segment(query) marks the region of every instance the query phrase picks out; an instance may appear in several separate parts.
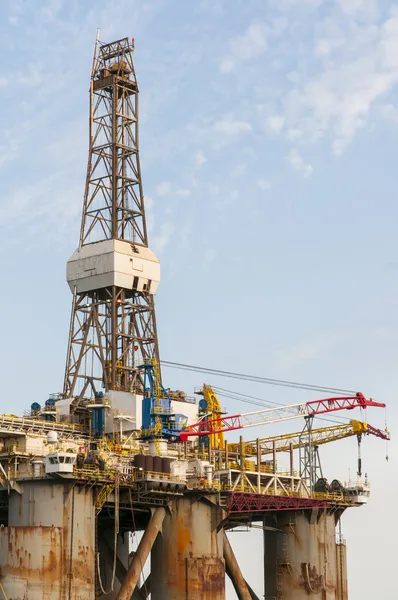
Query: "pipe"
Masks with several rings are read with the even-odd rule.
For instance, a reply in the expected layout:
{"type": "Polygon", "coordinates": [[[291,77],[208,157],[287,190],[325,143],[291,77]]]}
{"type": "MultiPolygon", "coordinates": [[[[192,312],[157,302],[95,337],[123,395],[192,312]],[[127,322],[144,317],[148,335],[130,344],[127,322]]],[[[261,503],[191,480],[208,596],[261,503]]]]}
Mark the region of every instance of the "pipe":
{"type": "Polygon", "coordinates": [[[130,565],[124,580],[117,596],[116,600],[130,600],[133,593],[153,545],[160,530],[166,513],[164,507],[160,507],[155,509],[142,537],[134,557],[130,565]]]}
{"type": "Polygon", "coordinates": [[[224,531],[223,544],[224,557],[228,573],[230,577],[236,592],[239,600],[252,600],[251,595],[244,579],[237,561],[229,541],[225,532],[224,531]]]}

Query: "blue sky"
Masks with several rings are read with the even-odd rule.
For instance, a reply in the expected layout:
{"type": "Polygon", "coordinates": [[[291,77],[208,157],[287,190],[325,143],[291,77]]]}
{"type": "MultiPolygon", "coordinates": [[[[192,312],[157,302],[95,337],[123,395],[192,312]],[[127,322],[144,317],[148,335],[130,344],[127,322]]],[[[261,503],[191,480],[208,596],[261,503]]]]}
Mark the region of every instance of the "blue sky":
{"type": "MultiPolygon", "coordinates": [[[[103,42],[127,36],[136,39],[135,64],[140,87],[141,159],[152,246],[162,261],[162,282],[156,299],[161,352],[163,359],[358,390],[388,403],[388,421],[393,433],[396,420],[398,337],[397,163],[398,3],[373,0],[198,0],[194,2],[157,0],[94,2],[51,0],[0,1],[0,43],[3,59],[0,68],[0,226],[0,265],[3,283],[0,299],[3,412],[20,412],[62,386],[71,297],[65,278],[65,262],[77,245],[88,145],[88,85],[96,28],[100,27],[103,42]]],[[[350,600],[393,599],[396,525],[385,509],[397,501],[395,441],[390,444],[390,464],[384,463],[385,447],[380,441],[366,440],[365,465],[374,488],[370,506],[345,515],[343,529],[348,541],[350,600]]],[[[286,403],[314,398],[307,394],[208,377],[208,382],[286,403]]],[[[348,468],[355,469],[355,443],[351,440],[323,450],[330,477],[347,478],[348,468]]],[[[201,376],[164,369],[165,385],[189,391],[203,382],[201,376]]],[[[243,561],[243,569],[259,594],[263,593],[256,563],[243,561]]],[[[372,411],[368,421],[382,427],[384,411],[372,411]]],[[[229,401],[229,410],[254,410],[229,401]]],[[[253,548],[257,548],[259,537],[251,533],[253,548]]],[[[282,425],[269,428],[270,434],[286,428],[282,425]]]]}

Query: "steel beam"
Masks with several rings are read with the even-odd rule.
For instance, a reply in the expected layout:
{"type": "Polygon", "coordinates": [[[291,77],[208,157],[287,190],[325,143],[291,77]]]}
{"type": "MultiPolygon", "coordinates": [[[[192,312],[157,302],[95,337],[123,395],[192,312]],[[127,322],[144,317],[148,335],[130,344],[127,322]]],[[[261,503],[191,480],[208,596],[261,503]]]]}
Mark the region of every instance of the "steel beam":
{"type": "Polygon", "coordinates": [[[162,525],[166,513],[164,508],[160,507],[155,509],[142,537],[134,557],[130,565],[126,576],[121,587],[116,600],[130,600],[138,581],[153,545],[162,525]]]}
{"type": "Polygon", "coordinates": [[[223,545],[224,557],[227,571],[230,577],[239,600],[252,600],[252,598],[242,574],[239,565],[232,549],[231,545],[225,532],[223,533],[223,545]]]}
{"type": "Polygon", "coordinates": [[[330,499],[318,499],[295,496],[279,496],[263,494],[254,494],[248,493],[234,492],[227,497],[228,510],[231,514],[238,513],[255,513],[281,511],[285,511],[311,509],[331,508],[337,504],[342,505],[341,501],[330,499]]]}
{"type": "Polygon", "coordinates": [[[221,526],[226,514],[221,508],[206,498],[198,498],[186,496],[172,501],[171,511],[167,514],[163,524],[162,531],[155,543],[151,556],[151,571],[152,575],[151,590],[151,600],[225,600],[225,568],[223,554],[223,531],[221,526]]]}

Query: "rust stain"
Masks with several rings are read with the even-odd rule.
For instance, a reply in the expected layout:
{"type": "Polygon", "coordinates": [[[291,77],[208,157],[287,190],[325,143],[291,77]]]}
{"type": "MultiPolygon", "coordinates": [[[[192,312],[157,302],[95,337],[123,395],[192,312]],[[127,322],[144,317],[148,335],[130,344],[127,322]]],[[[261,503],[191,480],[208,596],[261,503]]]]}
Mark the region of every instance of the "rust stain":
{"type": "Polygon", "coordinates": [[[177,551],[182,554],[186,549],[187,545],[190,543],[191,539],[191,534],[189,529],[185,527],[181,527],[178,529],[177,538],[177,551]]]}
{"type": "Polygon", "coordinates": [[[208,600],[219,600],[225,598],[225,569],[223,560],[215,557],[197,557],[188,560],[187,567],[187,576],[186,587],[193,599],[208,600]]]}
{"type": "Polygon", "coordinates": [[[301,583],[307,592],[310,593],[318,592],[324,587],[323,582],[323,576],[318,574],[317,571],[316,566],[312,566],[308,563],[301,563],[301,583]]]}
{"type": "MultiPolygon", "coordinates": [[[[70,566],[68,557],[65,551],[64,536],[61,528],[37,526],[39,527],[16,527],[4,528],[0,530],[0,547],[1,577],[14,577],[32,582],[42,582],[43,588],[47,591],[52,590],[54,586],[61,589],[69,573],[70,566]]],[[[72,562],[73,586],[82,591],[85,599],[87,590],[91,588],[94,582],[94,554],[88,546],[79,545],[72,562]]],[[[59,596],[51,595],[54,599],[59,596]]]]}
{"type": "Polygon", "coordinates": [[[55,570],[57,566],[57,558],[56,553],[52,550],[50,550],[49,554],[49,558],[48,565],[49,569],[53,569],[55,570]]]}

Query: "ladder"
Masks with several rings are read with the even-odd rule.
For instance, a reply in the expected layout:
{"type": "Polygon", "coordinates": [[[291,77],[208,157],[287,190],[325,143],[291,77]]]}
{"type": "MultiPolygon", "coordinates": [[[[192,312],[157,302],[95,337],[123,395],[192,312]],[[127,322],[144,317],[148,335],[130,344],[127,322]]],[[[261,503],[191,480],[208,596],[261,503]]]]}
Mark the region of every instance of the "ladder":
{"type": "Polygon", "coordinates": [[[113,484],[105,484],[101,489],[96,499],[95,504],[97,514],[100,512],[110,493],[114,490],[115,486],[115,484],[111,483],[113,484]]]}

